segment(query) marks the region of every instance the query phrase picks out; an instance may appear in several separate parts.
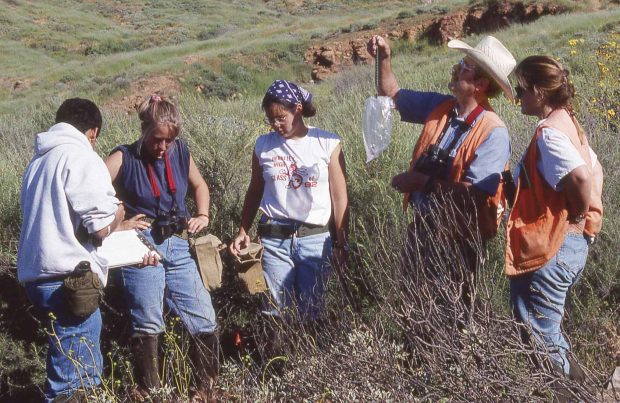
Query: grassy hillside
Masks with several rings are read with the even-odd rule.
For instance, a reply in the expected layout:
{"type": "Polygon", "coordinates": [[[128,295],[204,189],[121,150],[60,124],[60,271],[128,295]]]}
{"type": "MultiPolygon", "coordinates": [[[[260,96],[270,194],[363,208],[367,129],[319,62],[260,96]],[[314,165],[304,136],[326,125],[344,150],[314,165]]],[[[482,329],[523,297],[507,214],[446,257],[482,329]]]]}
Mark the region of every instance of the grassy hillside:
{"type": "MultiPolygon", "coordinates": [[[[197,84],[219,82],[206,94],[227,97],[236,92],[258,94],[266,82],[279,73],[306,81],[310,78],[309,67],[302,62],[305,46],[339,33],[379,26],[394,19],[422,20],[467,7],[475,2],[463,0],[409,2],[393,0],[374,2],[359,0],[336,2],[325,1],[263,0],[231,1],[126,1],[96,0],[81,2],[4,0],[0,5],[0,53],[4,55],[0,62],[0,113],[13,112],[52,94],[62,99],[69,94],[83,94],[100,101],[112,101],[137,91],[131,84],[153,77],[168,76],[184,88],[193,89],[197,84]],[[244,85],[236,85],[240,76],[246,78],[244,85]]],[[[558,3],[575,10],[593,7],[589,2],[563,0],[538,3],[558,3]]]]}
{"type": "MultiPolygon", "coordinates": [[[[152,74],[170,74],[190,80],[201,72],[185,62],[189,55],[202,61],[218,75],[232,54],[257,56],[265,52],[272,63],[246,66],[256,71],[271,67],[286,69],[300,68],[305,43],[354,24],[375,23],[384,18],[393,18],[401,11],[410,7],[407,1],[387,1],[380,4],[366,1],[350,1],[338,3],[322,1],[305,2],[252,0],[248,1],[135,1],[119,2],[101,0],[84,2],[64,1],[45,2],[7,1],[1,4],[0,52],[5,55],[0,62],[4,85],[0,97],[1,109],[19,107],[36,99],[31,95],[53,92],[61,96],[65,93],[86,93],[104,98],[121,93],[127,83],[152,74]],[[28,91],[11,91],[11,85],[21,80],[28,91]]],[[[464,1],[449,2],[464,5],[464,1]]]]}
{"type": "MultiPolygon", "coordinates": [[[[466,320],[465,330],[448,317],[463,315],[463,306],[437,305],[421,291],[436,295],[446,291],[431,283],[422,290],[412,287],[400,276],[402,237],[407,220],[400,211],[400,196],[389,187],[390,177],[406,168],[419,127],[395,121],[392,144],[376,161],[366,165],[360,127],[364,99],[372,94],[373,67],[357,66],[318,84],[305,85],[316,97],[318,115],[307,123],[341,134],[344,140],[351,205],[352,261],[348,273],[332,281],[326,326],[319,331],[285,327],[289,340],[286,371],[275,374],[260,356],[262,322],[258,319],[259,300],[244,295],[228,270],[224,288],[213,294],[227,349],[220,385],[225,401],[437,401],[442,399],[461,401],[550,401],[554,382],[567,383],[583,401],[602,400],[601,387],[620,358],[620,275],[618,269],[620,176],[614,172],[620,161],[620,147],[617,138],[620,110],[620,10],[613,8],[604,11],[554,16],[494,33],[519,59],[536,52],[553,55],[567,65],[578,93],[576,111],[605,170],[603,232],[591,249],[585,273],[570,297],[566,327],[577,356],[587,369],[587,389],[534,369],[528,361],[530,351],[519,343],[509,314],[507,281],[503,275],[503,237],[501,233],[481,254],[486,260],[479,274],[478,311],[466,320]],[[230,341],[238,330],[247,345],[235,348],[230,341]]],[[[96,1],[80,3],[8,1],[1,3],[0,43],[2,80],[24,80],[24,89],[3,88],[0,98],[0,381],[0,399],[25,401],[36,394],[43,376],[44,336],[25,309],[28,304],[14,278],[13,268],[20,221],[18,199],[21,175],[31,153],[33,134],[49,127],[61,98],[80,95],[105,103],[104,129],[97,151],[104,156],[117,144],[132,142],[139,135],[137,116],[111,107],[142,77],[169,75],[185,80],[177,97],[184,121],[184,135],[212,193],[212,232],[227,241],[235,232],[249,176],[251,151],[256,137],[269,129],[262,122],[260,94],[275,76],[298,79],[309,71],[301,61],[305,43],[359,22],[375,23],[411,9],[437,13],[437,7],[466,7],[469,1],[421,3],[391,1],[380,3],[363,1],[338,2],[265,1],[223,2],[124,2],[96,1]],[[192,85],[209,74],[227,78],[214,90],[239,91],[243,95],[225,100],[198,94],[192,85]],[[204,57],[205,63],[185,64],[186,56],[204,57]]],[[[427,44],[396,42],[394,67],[402,87],[446,92],[450,66],[461,57],[457,52],[427,44]]],[[[133,381],[127,368],[123,308],[115,305],[116,288],[110,287],[105,316],[106,379],[100,400],[123,401],[133,381]]],[[[187,392],[186,336],[171,320],[165,374],[178,393],[187,392]]],[[[501,97],[491,103],[507,124],[512,137],[513,162],[520,158],[536,120],[522,116],[518,108],[501,97]]],[[[446,269],[459,266],[446,251],[446,269]]],[[[475,44],[480,36],[465,39],[475,44]]]]}

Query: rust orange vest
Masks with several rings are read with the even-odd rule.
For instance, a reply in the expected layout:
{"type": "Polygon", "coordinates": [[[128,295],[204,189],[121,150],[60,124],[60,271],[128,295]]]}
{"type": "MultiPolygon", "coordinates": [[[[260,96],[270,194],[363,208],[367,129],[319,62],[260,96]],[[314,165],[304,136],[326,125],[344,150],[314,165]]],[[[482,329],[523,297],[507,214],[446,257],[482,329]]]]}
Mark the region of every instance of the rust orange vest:
{"type": "MultiPolygon", "coordinates": [[[[557,253],[563,242],[569,225],[566,197],[563,192],[554,190],[546,181],[537,168],[538,152],[537,142],[544,127],[553,127],[566,135],[579,152],[592,175],[592,166],[587,139],[581,142],[576,128],[567,110],[561,109],[553,112],[538,128],[526,152],[521,168],[521,178],[526,178],[527,183],[519,179],[515,203],[510,214],[507,227],[506,272],[508,276],[519,275],[537,270],[545,264],[557,253]]],[[[600,191],[593,185],[589,210],[586,216],[585,233],[591,236],[599,233],[602,222],[602,204],[600,191]]]]}
{"type": "MultiPolygon", "coordinates": [[[[470,130],[466,138],[457,150],[452,162],[451,169],[446,179],[453,182],[461,181],[465,173],[474,159],[476,150],[486,139],[493,129],[506,126],[494,112],[488,103],[487,103],[482,105],[486,110],[470,130]]],[[[430,113],[426,121],[421,134],[415,146],[410,163],[410,171],[414,168],[415,162],[429,146],[436,143],[456,103],[453,98],[442,103],[430,113]]],[[[496,194],[486,198],[484,205],[478,207],[478,226],[483,239],[490,239],[497,233],[497,229],[501,220],[501,213],[500,204],[505,207],[505,198],[501,182],[496,194]]],[[[403,206],[406,211],[409,204],[410,194],[405,192],[403,206]]]]}

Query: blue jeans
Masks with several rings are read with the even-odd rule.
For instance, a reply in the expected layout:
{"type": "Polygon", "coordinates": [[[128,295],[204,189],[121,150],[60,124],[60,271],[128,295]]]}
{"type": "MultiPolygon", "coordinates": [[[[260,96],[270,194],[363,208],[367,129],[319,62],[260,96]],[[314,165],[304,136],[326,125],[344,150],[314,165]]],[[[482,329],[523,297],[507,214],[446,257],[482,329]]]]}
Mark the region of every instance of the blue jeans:
{"type": "MultiPolygon", "coordinates": [[[[570,347],[562,332],[561,325],[567,295],[571,287],[578,281],[585,266],[588,252],[588,244],[583,235],[568,233],[565,238],[563,243],[556,255],[541,268],[531,273],[510,277],[511,300],[515,317],[518,321],[531,326],[535,341],[546,348],[552,363],[563,370],[565,374],[569,374],[570,366],[567,356],[570,347]]],[[[524,334],[524,339],[528,342],[529,337],[524,334]]]]}
{"type": "Polygon", "coordinates": [[[100,336],[102,324],[101,315],[99,309],[85,319],[77,317],[68,312],[61,288],[63,280],[40,280],[25,284],[26,295],[43,316],[41,321],[46,327],[49,345],[46,363],[47,378],[45,388],[45,400],[51,402],[57,395],[70,394],[79,389],[89,390],[101,383],[102,365],[102,357],[100,349],[100,336]]]}
{"type": "Polygon", "coordinates": [[[265,313],[277,316],[281,316],[286,311],[297,313],[302,320],[315,320],[322,311],[325,290],[328,276],[331,270],[330,262],[332,242],[328,231],[324,233],[302,237],[292,236],[284,239],[272,237],[260,237],[264,248],[262,263],[265,279],[270,291],[271,299],[271,305],[265,308],[265,313]]]}
{"type": "MultiPolygon", "coordinates": [[[[214,333],[217,327],[215,313],[209,292],[204,286],[195,262],[190,253],[188,241],[176,236],[172,236],[156,247],[162,258],[157,266],[148,266],[143,268],[133,267],[123,267],[120,271],[125,296],[130,311],[132,332],[146,334],[158,334],[164,331],[163,307],[164,301],[169,309],[178,316],[191,334],[214,333]]],[[[150,228],[142,232],[149,240],[155,244],[150,234],[150,228]]]]}

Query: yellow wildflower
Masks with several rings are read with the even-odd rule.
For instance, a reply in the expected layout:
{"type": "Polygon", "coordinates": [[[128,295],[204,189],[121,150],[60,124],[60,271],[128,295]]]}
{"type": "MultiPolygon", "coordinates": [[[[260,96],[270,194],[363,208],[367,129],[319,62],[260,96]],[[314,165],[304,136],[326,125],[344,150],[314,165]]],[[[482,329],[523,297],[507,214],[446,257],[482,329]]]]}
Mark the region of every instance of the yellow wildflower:
{"type": "Polygon", "coordinates": [[[576,46],[578,42],[577,39],[570,39],[568,42],[569,45],[572,46],[576,46]]]}
{"type": "Polygon", "coordinates": [[[614,109],[608,109],[607,112],[607,114],[609,118],[613,118],[616,114],[614,109]]]}
{"type": "Polygon", "coordinates": [[[597,62],[597,64],[601,72],[601,73],[605,74],[609,72],[609,68],[603,63],[601,62],[597,62]]]}

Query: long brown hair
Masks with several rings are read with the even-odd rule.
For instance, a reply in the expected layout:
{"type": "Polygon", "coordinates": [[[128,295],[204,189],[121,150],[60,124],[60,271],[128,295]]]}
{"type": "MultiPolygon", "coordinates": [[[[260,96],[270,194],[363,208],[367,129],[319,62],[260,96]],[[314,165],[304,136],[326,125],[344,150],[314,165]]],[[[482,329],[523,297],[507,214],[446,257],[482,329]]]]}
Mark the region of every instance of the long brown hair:
{"type": "Polygon", "coordinates": [[[515,69],[515,74],[520,86],[526,90],[535,90],[543,97],[543,101],[554,110],[556,109],[565,108],[568,112],[575,126],[582,144],[586,136],[585,131],[577,120],[573,110],[573,101],[575,94],[575,90],[573,85],[569,80],[570,71],[556,60],[548,56],[538,55],[527,57],[518,64],[515,69]]]}

